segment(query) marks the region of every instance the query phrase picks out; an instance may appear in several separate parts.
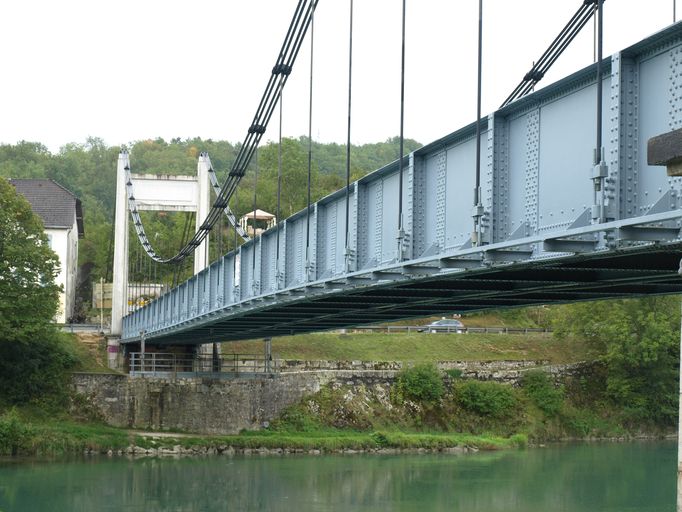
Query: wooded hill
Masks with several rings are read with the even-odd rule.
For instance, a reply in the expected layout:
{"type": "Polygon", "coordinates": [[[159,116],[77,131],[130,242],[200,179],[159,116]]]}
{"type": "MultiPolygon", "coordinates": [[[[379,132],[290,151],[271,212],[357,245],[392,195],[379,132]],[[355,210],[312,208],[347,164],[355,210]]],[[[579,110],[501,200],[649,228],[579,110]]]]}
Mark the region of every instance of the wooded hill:
{"type": "MultiPolygon", "coordinates": [[[[50,178],[69,189],[81,199],[84,209],[85,239],[81,241],[79,251],[82,297],[88,297],[91,282],[102,277],[111,278],[111,251],[112,227],[115,199],[116,160],[121,149],[130,151],[132,173],[195,175],[198,153],[207,151],[221,183],[230,169],[240,146],[226,141],[203,140],[199,138],[166,141],[160,138],[135,142],[122,146],[107,146],[100,138],[90,138],[83,144],[73,143],[65,145],[54,155],[41,143],[23,142],[12,145],[0,145],[0,178],[50,178]]],[[[239,216],[253,209],[255,170],[258,165],[257,207],[275,214],[276,209],[279,148],[278,143],[268,142],[259,149],[230,206],[239,216]]],[[[308,137],[282,139],[282,176],[281,217],[285,218],[305,207],[307,193],[308,137]]],[[[312,142],[311,196],[313,201],[345,186],[346,146],[333,143],[326,144],[312,142]]],[[[153,244],[162,255],[172,255],[180,248],[186,225],[193,226],[193,220],[183,213],[143,212],[143,221],[153,244]]],[[[351,146],[351,175],[354,180],[397,159],[400,140],[396,137],[380,143],[351,146]]],[[[212,233],[211,260],[234,247],[234,236],[225,221],[212,233]]],[[[135,239],[131,238],[131,258],[139,261],[130,266],[134,280],[144,262],[135,239]]],[[[405,141],[405,153],[421,147],[416,141],[409,139],[405,141]]],[[[182,268],[182,277],[189,277],[189,263],[182,268]]]]}

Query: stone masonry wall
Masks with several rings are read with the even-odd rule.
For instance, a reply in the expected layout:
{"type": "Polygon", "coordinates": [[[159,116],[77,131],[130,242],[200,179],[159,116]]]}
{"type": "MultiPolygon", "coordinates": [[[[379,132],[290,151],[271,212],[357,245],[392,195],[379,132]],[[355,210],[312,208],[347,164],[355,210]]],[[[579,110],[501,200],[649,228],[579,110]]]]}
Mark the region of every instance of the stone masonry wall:
{"type": "Polygon", "coordinates": [[[390,383],[394,378],[395,372],[373,371],[358,375],[351,372],[293,372],[265,378],[212,379],[200,378],[175,379],[132,377],[124,375],[76,373],[73,377],[73,384],[76,392],[101,414],[107,423],[113,426],[160,430],[178,430],[209,434],[234,434],[243,429],[257,429],[278,416],[284,408],[317,391],[328,382],[336,381],[342,384],[359,384],[372,385],[379,382],[390,383]]]}
{"type": "MultiPolygon", "coordinates": [[[[100,413],[108,424],[120,427],[161,430],[177,430],[207,434],[234,434],[243,429],[258,429],[278,416],[283,409],[320,390],[322,386],[332,382],[342,385],[357,386],[391,385],[402,365],[398,363],[349,362],[314,361],[282,364],[280,372],[269,377],[261,377],[230,379],[133,377],[117,374],[96,374],[78,373],[73,375],[73,384],[76,392],[82,396],[88,404],[100,413]]],[[[442,369],[458,369],[462,371],[462,377],[496,381],[516,385],[524,371],[541,366],[558,380],[582,370],[585,364],[554,366],[543,365],[538,362],[499,362],[442,362],[437,365],[442,369]]]]}

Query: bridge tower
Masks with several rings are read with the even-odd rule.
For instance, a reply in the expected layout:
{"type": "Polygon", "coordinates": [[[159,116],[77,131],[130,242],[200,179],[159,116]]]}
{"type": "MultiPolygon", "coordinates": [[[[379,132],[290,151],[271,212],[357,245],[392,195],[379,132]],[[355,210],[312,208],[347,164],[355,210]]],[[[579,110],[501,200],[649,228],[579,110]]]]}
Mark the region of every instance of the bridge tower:
{"type": "MultiPolygon", "coordinates": [[[[116,338],[120,337],[122,329],[122,319],[128,312],[126,292],[128,282],[129,208],[128,186],[127,177],[130,176],[137,210],[181,212],[196,212],[196,230],[204,222],[210,207],[210,186],[209,171],[212,167],[208,153],[202,152],[199,157],[196,176],[182,176],[139,174],[130,174],[130,161],[127,151],[121,151],[118,158],[117,171],[115,213],[111,334],[114,341],[109,344],[110,357],[115,355],[118,350],[118,342],[116,338]]],[[[194,275],[208,267],[208,235],[196,249],[194,255],[194,275]]]]}

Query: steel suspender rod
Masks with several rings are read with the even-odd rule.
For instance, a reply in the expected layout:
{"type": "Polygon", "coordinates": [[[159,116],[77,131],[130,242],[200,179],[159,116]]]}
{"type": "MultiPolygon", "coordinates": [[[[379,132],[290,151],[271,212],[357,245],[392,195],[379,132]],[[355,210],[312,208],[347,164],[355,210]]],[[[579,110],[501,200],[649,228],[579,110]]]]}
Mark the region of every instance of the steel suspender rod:
{"type": "Polygon", "coordinates": [[[349,224],[350,212],[350,186],[351,142],[350,138],[351,134],[351,118],[352,96],[352,62],[353,40],[353,0],[350,0],[349,29],[349,50],[348,73],[348,102],[347,125],[346,163],[345,211],[345,269],[347,273],[350,269],[351,257],[349,242],[350,242],[350,228],[349,224]]]}
{"type": "Polygon", "coordinates": [[[473,215],[474,221],[474,230],[472,234],[472,245],[477,246],[481,244],[481,224],[483,213],[480,194],[480,168],[481,164],[480,157],[481,117],[482,78],[482,0],[479,0],[478,33],[478,54],[477,77],[477,104],[476,127],[475,183],[474,196],[474,211],[473,215]]]}
{"type": "Polygon", "coordinates": [[[404,120],[405,86],[405,36],[406,14],[406,0],[402,0],[402,6],[401,29],[401,69],[400,92],[400,129],[399,152],[399,181],[398,204],[398,246],[397,261],[403,261],[405,254],[405,249],[404,245],[405,233],[403,215],[403,175],[404,141],[404,120]]]}
{"type": "Polygon", "coordinates": [[[310,31],[310,62],[309,95],[308,142],[307,195],[306,218],[306,252],[305,256],[306,274],[305,279],[310,281],[312,271],[310,257],[310,221],[311,199],[311,185],[312,163],[312,129],[313,95],[314,47],[314,12],[311,20],[310,31]]]}
{"type": "Polygon", "coordinates": [[[277,184],[276,215],[276,274],[277,272],[276,278],[277,288],[279,288],[281,272],[280,263],[280,228],[281,206],[282,167],[282,129],[283,107],[283,97],[280,93],[279,106],[279,121],[278,144],[278,161],[277,184]]]}

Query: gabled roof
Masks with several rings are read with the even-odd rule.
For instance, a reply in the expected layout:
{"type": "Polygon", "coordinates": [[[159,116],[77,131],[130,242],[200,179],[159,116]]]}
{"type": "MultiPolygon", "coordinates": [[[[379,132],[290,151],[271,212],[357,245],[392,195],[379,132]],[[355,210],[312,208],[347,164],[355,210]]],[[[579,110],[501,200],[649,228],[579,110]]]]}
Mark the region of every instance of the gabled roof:
{"type": "Polygon", "coordinates": [[[75,219],[77,225],[79,239],[84,236],[82,207],[80,199],[67,189],[53,180],[49,179],[9,179],[10,183],[14,186],[16,190],[26,198],[31,205],[33,212],[40,216],[46,228],[72,228],[75,219]]]}
{"type": "Polygon", "coordinates": [[[249,212],[242,216],[242,219],[246,218],[251,219],[255,218],[257,220],[267,220],[274,219],[275,215],[260,209],[255,209],[257,210],[249,212]]]}

